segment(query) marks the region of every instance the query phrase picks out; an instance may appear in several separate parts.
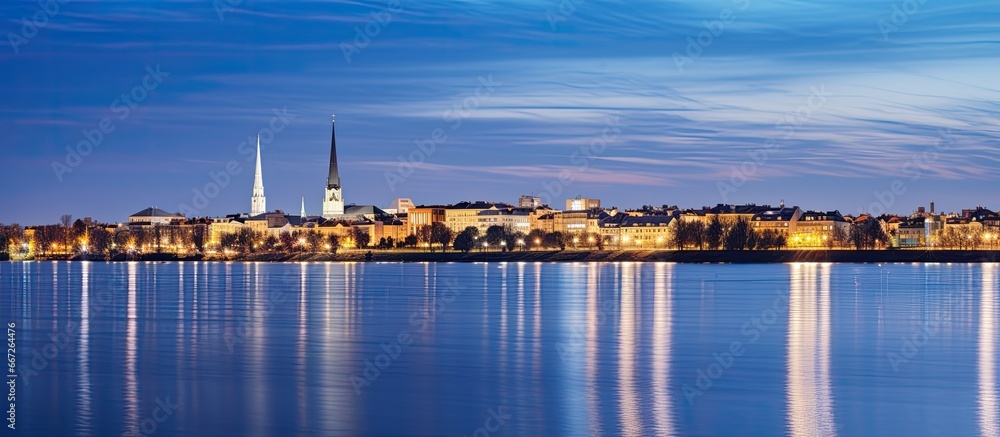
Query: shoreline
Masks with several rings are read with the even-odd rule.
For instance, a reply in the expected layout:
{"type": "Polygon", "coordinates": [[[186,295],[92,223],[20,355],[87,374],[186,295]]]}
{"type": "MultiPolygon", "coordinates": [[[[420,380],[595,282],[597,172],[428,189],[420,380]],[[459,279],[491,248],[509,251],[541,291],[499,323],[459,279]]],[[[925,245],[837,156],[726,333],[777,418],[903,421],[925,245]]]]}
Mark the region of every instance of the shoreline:
{"type": "Polygon", "coordinates": [[[138,261],[175,262],[194,261],[217,262],[283,262],[288,263],[311,262],[540,262],[668,262],[698,264],[709,263],[734,264],[770,264],[799,262],[832,263],[979,263],[1000,262],[1000,251],[988,250],[964,251],[958,250],[806,250],[742,251],[706,250],[632,250],[610,251],[585,250],[579,251],[475,252],[383,252],[371,251],[371,259],[366,259],[366,252],[355,251],[332,254],[309,253],[297,254],[265,254],[231,257],[181,257],[165,254],[151,254],[130,258],[120,257],[110,259],[81,256],[63,256],[10,261],[14,262],[33,261],[68,261],[121,262],[138,261]]]}

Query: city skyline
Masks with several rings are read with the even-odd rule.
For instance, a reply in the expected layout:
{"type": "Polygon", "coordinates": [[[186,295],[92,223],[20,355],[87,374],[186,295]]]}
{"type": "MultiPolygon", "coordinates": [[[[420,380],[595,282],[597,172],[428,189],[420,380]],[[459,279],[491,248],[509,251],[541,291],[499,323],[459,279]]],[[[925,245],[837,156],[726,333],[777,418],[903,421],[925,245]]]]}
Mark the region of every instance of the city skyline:
{"type": "Polygon", "coordinates": [[[548,195],[550,205],[580,194],[623,208],[666,203],[692,208],[720,203],[796,204],[805,209],[838,209],[849,215],[867,208],[901,179],[903,192],[885,210],[903,215],[934,200],[941,211],[998,206],[986,181],[997,175],[997,89],[989,80],[999,64],[994,53],[1000,7],[986,1],[920,5],[906,13],[901,4],[704,2],[694,5],[645,3],[624,11],[600,2],[386,3],[284,4],[271,3],[151,5],[64,3],[34,32],[19,19],[39,14],[39,4],[5,4],[0,76],[5,84],[0,128],[6,135],[0,183],[16,188],[0,195],[0,222],[53,223],[63,214],[115,222],[148,205],[176,212],[233,160],[240,170],[202,212],[208,217],[245,211],[254,176],[253,143],[261,132],[270,210],[299,211],[302,195],[310,211],[320,211],[330,113],[340,114],[340,173],[349,203],[386,206],[397,196],[425,204],[478,200],[514,202],[520,194],[548,195]],[[432,149],[410,175],[395,178],[400,161],[432,149]],[[86,141],[97,144],[76,165],[65,149],[86,141]],[[546,192],[562,171],[573,179],[557,194],[546,192]],[[747,183],[723,190],[739,168],[747,183]],[[752,154],[766,148],[766,160],[757,165],[752,154]],[[606,145],[595,148],[593,141],[604,136],[606,145]]]}

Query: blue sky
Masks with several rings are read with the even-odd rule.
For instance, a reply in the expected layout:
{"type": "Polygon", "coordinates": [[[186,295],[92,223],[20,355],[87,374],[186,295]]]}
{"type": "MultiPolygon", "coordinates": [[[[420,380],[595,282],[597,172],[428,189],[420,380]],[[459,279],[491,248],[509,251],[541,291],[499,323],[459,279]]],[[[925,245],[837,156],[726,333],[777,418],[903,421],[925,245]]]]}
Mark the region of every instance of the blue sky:
{"type": "Polygon", "coordinates": [[[238,173],[197,211],[214,216],[249,210],[253,167],[242,143],[272,125],[275,112],[286,111],[288,123],[263,149],[268,208],[297,212],[303,195],[310,213],[319,213],[325,180],[331,113],[336,113],[342,179],[347,202],[387,206],[394,197],[411,197],[418,205],[480,199],[514,202],[521,193],[541,195],[555,205],[574,195],[602,198],[604,205],[678,204],[683,207],[745,202],[794,204],[813,209],[910,211],[933,200],[946,211],[979,205],[1000,209],[993,182],[1000,173],[1000,25],[1000,3],[993,1],[671,1],[517,0],[270,2],[247,0],[183,2],[53,2],[57,5],[22,1],[3,2],[0,55],[0,222],[54,223],[62,213],[115,221],[151,205],[178,212],[234,160],[238,173]],[[66,155],[107,118],[113,127],[79,163],[66,155]],[[140,98],[125,116],[120,98],[138,88],[140,98]],[[21,17],[46,23],[34,31],[21,17]],[[145,78],[159,66],[162,82],[145,78]]]}

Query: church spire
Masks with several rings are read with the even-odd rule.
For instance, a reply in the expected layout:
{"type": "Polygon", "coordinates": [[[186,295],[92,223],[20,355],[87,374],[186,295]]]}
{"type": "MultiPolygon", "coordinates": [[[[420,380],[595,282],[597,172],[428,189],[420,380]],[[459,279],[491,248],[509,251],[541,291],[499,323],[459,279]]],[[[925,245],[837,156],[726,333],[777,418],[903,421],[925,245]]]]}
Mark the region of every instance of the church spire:
{"type": "Polygon", "coordinates": [[[264,194],[264,190],[262,172],[262,166],[260,148],[260,139],[258,134],[257,143],[257,152],[255,177],[253,189],[251,215],[255,216],[266,213],[266,199],[264,194]]]}
{"type": "Polygon", "coordinates": [[[344,214],[344,203],[341,183],[338,170],[335,131],[335,121],[331,115],[333,125],[331,133],[331,145],[330,166],[323,204],[323,210],[322,214],[324,218],[335,218],[344,214]]]}
{"type": "Polygon", "coordinates": [[[308,217],[306,211],[304,196],[302,197],[301,206],[301,210],[300,217],[304,219],[308,217]]]}
{"type": "Polygon", "coordinates": [[[341,186],[338,169],[337,156],[335,130],[335,116],[331,114],[332,122],[331,145],[330,164],[327,184],[328,188],[340,188],[341,186]]]}

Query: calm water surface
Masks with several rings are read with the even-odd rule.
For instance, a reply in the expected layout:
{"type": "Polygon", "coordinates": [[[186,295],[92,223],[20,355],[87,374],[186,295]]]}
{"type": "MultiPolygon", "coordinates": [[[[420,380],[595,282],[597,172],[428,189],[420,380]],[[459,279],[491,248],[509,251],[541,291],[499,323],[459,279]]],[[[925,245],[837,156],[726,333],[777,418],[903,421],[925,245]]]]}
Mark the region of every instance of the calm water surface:
{"type": "Polygon", "coordinates": [[[436,436],[737,435],[909,435],[996,436],[1000,433],[997,369],[999,265],[891,264],[686,265],[651,263],[585,263],[431,264],[87,263],[0,263],[3,324],[16,323],[16,432],[3,435],[185,436],[392,435],[436,436]]]}

